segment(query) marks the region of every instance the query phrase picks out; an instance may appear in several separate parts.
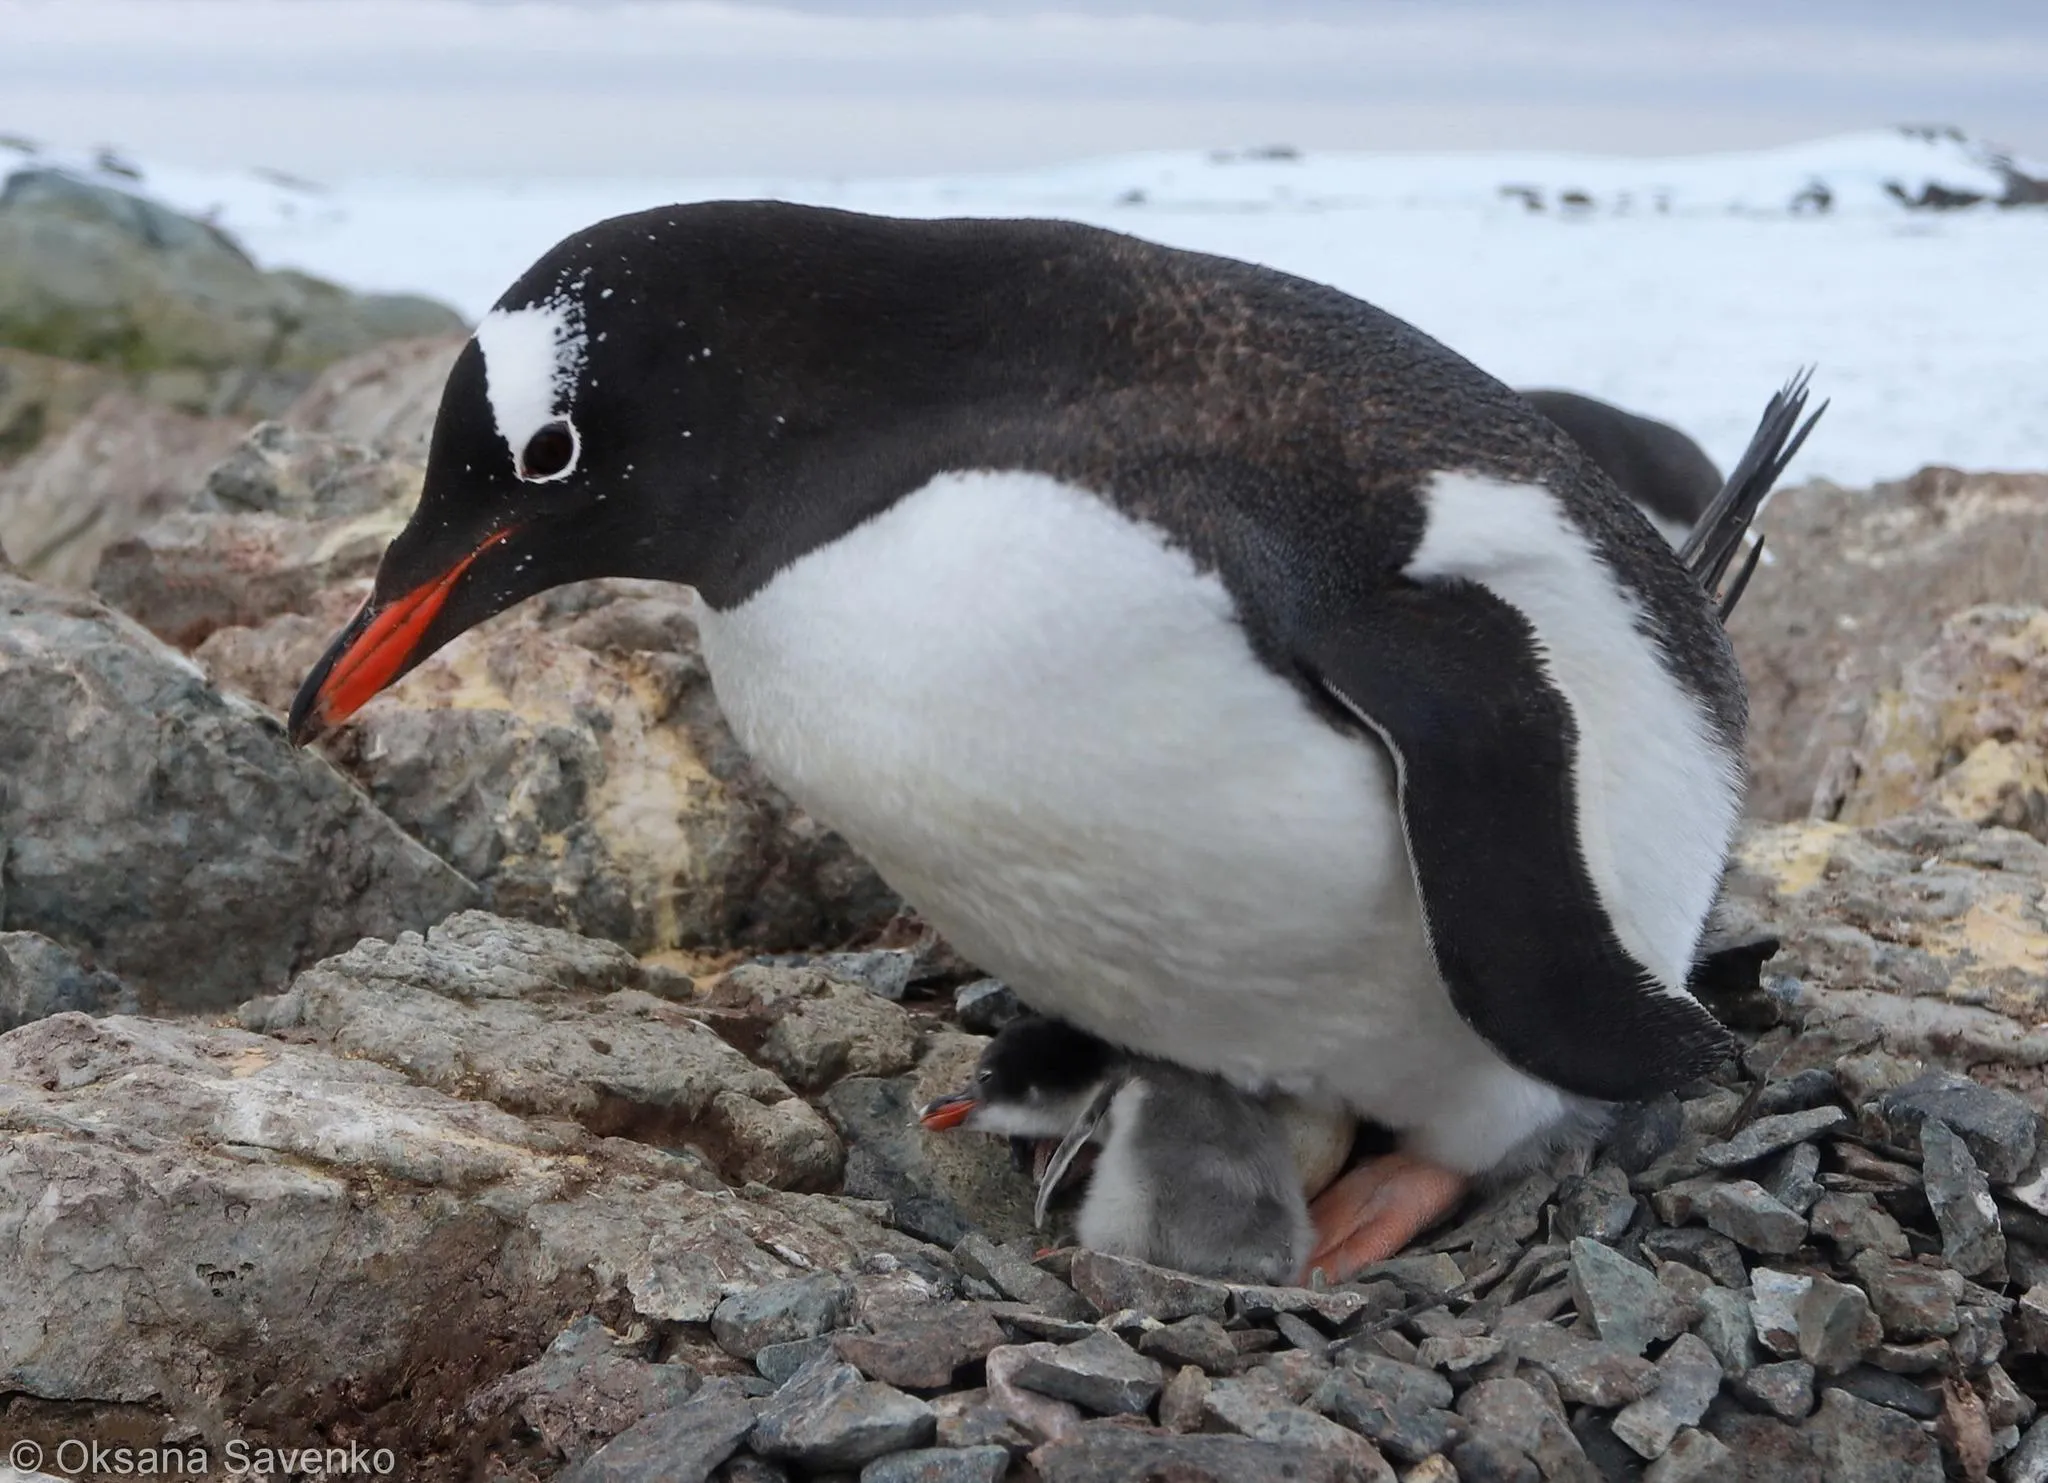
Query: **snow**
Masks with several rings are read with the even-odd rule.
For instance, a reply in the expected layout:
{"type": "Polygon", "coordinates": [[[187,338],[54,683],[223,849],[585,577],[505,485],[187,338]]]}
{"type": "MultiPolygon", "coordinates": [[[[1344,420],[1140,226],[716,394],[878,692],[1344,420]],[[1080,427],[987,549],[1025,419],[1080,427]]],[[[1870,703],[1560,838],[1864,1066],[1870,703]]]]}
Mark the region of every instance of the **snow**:
{"type": "Polygon", "coordinates": [[[2048,207],[1907,211],[1887,184],[1916,199],[1930,185],[1996,198],[2006,186],[2001,164],[2044,178],[2048,173],[1952,131],[1894,129],[1751,153],[1654,160],[1558,154],[1403,155],[1175,152],[1118,157],[1029,172],[896,180],[632,179],[439,181],[361,178],[324,188],[271,176],[146,167],[141,184],[102,173],[91,159],[0,151],[0,165],[54,163],[213,217],[268,264],[291,265],[361,288],[430,292],[476,317],[549,244],[598,218],[674,201],[767,196],[900,215],[1057,215],[1270,265],[1335,285],[1403,316],[1513,385],[1568,386],[1671,421],[1695,435],[1724,466],[1741,450],[1769,393],[1800,365],[1816,365],[1815,391],[1833,403],[1795,470],[1858,485],[1937,462],[1969,468],[2048,469],[2048,296],[2039,287],[2048,252],[2048,207]],[[1832,198],[1825,214],[1795,204],[1818,181],[1832,198]],[[1534,212],[1503,187],[1527,187],[1544,205],[1534,212]]]}

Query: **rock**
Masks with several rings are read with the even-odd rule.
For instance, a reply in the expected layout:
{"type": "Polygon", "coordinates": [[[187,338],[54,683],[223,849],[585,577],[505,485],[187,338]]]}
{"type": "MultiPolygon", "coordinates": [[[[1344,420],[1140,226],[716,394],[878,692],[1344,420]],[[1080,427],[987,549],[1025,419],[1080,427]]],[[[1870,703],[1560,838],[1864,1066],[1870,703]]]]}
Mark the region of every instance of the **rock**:
{"type": "Polygon", "coordinates": [[[1882,1340],[1883,1330],[1863,1290],[1815,1275],[1799,1300],[1795,1313],[1799,1354],[1822,1374],[1838,1374],[1852,1367],[1882,1340]]]}
{"type": "Polygon", "coordinates": [[[1977,1167],[1966,1145],[1940,1118],[1929,1116],[1920,1127],[1924,1188],[1942,1238],[1944,1258],[1953,1269],[1969,1277],[1996,1272],[2002,1279],[2005,1266],[2005,1243],[1995,1202],[1983,1172],[1977,1167]]]}
{"type": "Polygon", "coordinates": [[[1642,1250],[1660,1260],[1681,1262],[1703,1273],[1720,1286],[1737,1289],[1747,1286],[1747,1271],[1740,1251],[1730,1239],[1717,1232],[1696,1228],[1654,1229],[1644,1233],[1642,1250]]]}
{"type": "MultiPolygon", "coordinates": [[[[1534,1386],[1516,1379],[1494,1379],[1477,1382],[1458,1399],[1458,1414],[1473,1428],[1469,1435],[1497,1434],[1537,1464],[1544,1477],[1551,1479],[1585,1478],[1592,1483],[1590,1465],[1561,1414],[1552,1409],[1534,1386]]],[[[1459,1456],[1455,1446],[1451,1456],[1459,1456]]]]}
{"type": "Polygon", "coordinates": [[[0,932],[0,1033],[54,1013],[77,1011],[89,1014],[136,1013],[138,997],[115,976],[87,966],[67,947],[35,932],[0,932]]]}
{"type": "Polygon", "coordinates": [[[1571,1241],[1570,1283],[1574,1305],[1601,1341],[1632,1354],[1640,1354],[1649,1344],[1674,1337],[1688,1325],[1691,1315],[1683,1301],[1659,1284],[1649,1272],[1600,1243],[1581,1237],[1571,1241]]]}
{"type": "Polygon", "coordinates": [[[1742,1292],[1712,1286],[1697,1299],[1702,1312],[1694,1330],[1716,1355],[1726,1375],[1732,1378],[1743,1374],[1757,1362],[1756,1331],[1749,1299],[1742,1292]]]}
{"type": "Polygon", "coordinates": [[[0,346],[0,466],[31,453],[41,441],[62,434],[105,395],[125,385],[127,378],[103,368],[86,365],[9,346],[0,346]]]}
{"type": "Polygon", "coordinates": [[[1834,1483],[1834,1479],[1823,1471],[1807,1432],[1726,1404],[1718,1404],[1711,1409],[1701,1429],[1726,1445],[1736,1464],[1736,1477],[1746,1483],[1834,1483]]]}
{"type": "Polygon", "coordinates": [[[1850,1120],[1840,1107],[1824,1106],[1813,1109],[1757,1118],[1728,1140],[1707,1144],[1699,1150],[1698,1160],[1710,1168],[1723,1169],[1737,1167],[1808,1141],[1850,1120]]]}
{"type": "Polygon", "coordinates": [[[2048,1483],[2048,1420],[2034,1423],[2021,1439],[2016,1449],[2006,1460],[2006,1483],[2048,1483]]]}
{"type": "Polygon", "coordinates": [[[1640,1173],[1673,1150],[1682,1135],[1682,1117],[1677,1099],[1669,1094],[1647,1103],[1625,1104],[1613,1116],[1601,1145],[1601,1153],[1629,1175],[1640,1173]]]}
{"type": "Polygon", "coordinates": [[[443,306],[414,296],[356,295],[300,272],[263,272],[220,230],[144,199],[46,169],[28,169],[10,175],[0,193],[0,340],[67,359],[108,364],[139,374],[189,373],[192,400],[224,410],[275,412],[306,388],[318,368],[381,340],[457,330],[462,320],[443,306]]]}
{"type": "Polygon", "coordinates": [[[1906,662],[1892,687],[1876,696],[1851,760],[1835,817],[1848,824],[1872,822],[1927,808],[1938,808],[1977,824],[2017,828],[2048,839],[2048,734],[2039,721],[2048,698],[2041,662],[2048,654],[2048,611],[2036,608],[1978,606],[1948,615],[1931,647],[1906,662]]]}
{"type": "Polygon", "coordinates": [[[778,1387],[813,1360],[835,1351],[831,1335],[819,1336],[764,1345],[753,1357],[756,1372],[778,1387]]]}
{"type": "Polygon", "coordinates": [[[1959,1321],[1957,1304],[1963,1290],[1963,1280],[1953,1272],[1887,1259],[1875,1252],[1865,1252],[1852,1261],[1852,1268],[1883,1325],[1887,1337],[1897,1340],[1946,1337],[1956,1333],[1959,1321]]]}
{"type": "Polygon", "coordinates": [[[962,1029],[976,1034],[993,1035],[1026,1012],[1014,992],[996,979],[983,978],[960,986],[954,994],[955,1017],[962,1029]]]}
{"type": "Polygon", "coordinates": [[[117,391],[102,398],[70,427],[0,473],[0,545],[23,574],[66,590],[81,591],[90,585],[104,548],[158,517],[187,505],[207,472],[235,444],[245,425],[239,420],[193,416],[117,391]]]}
{"type": "Polygon", "coordinates": [[[1910,1249],[1904,1232],[1896,1220],[1868,1194],[1831,1192],[1821,1196],[1809,1211],[1809,1229],[1812,1235],[1833,1241],[1845,1262],[1866,1249],[1891,1257],[1906,1257],[1910,1249]]]}
{"type": "Polygon", "coordinates": [[[1001,1246],[978,1233],[965,1237],[953,1252],[963,1271],[989,1283],[1006,1297],[1060,1319],[1082,1320],[1094,1317],[1094,1310],[1065,1283],[1032,1263],[1025,1255],[1001,1246]]]}
{"type": "Polygon", "coordinates": [[[267,420],[251,429],[238,446],[208,473],[191,506],[194,511],[230,515],[264,514],[302,521],[319,521],[397,511],[401,516],[417,503],[424,475],[423,459],[398,456],[352,439],[312,432],[285,422],[267,420]]]}
{"type": "Polygon", "coordinates": [[[1229,1284],[1232,1317],[1251,1324],[1270,1324],[1282,1313],[1311,1314],[1331,1328],[1372,1322],[1406,1307],[1405,1293],[1394,1283],[1374,1282],[1321,1290],[1297,1287],[1229,1284]]]}
{"type": "Polygon", "coordinates": [[[536,1362],[497,1381],[470,1399],[465,1411],[473,1421],[514,1411],[547,1445],[576,1464],[621,1433],[650,1416],[683,1406],[699,1388],[702,1378],[687,1364],[651,1363],[592,1316],[586,1315],[565,1329],[536,1362]]]}
{"type": "Polygon", "coordinates": [[[1767,1194],[1795,1213],[1807,1215],[1824,1192],[1824,1188],[1817,1180],[1821,1156],[1818,1148],[1812,1143],[1799,1143],[1779,1154],[1767,1164],[1760,1182],[1767,1194]]]}
{"type": "Polygon", "coordinates": [[[1183,1433],[1201,1430],[1205,1418],[1209,1385],[1208,1376],[1198,1367],[1190,1364],[1181,1366],[1162,1389],[1158,1407],[1160,1425],[1171,1432],[1183,1433]]]}
{"type": "Polygon", "coordinates": [[[1001,1446],[981,1446],[961,1449],[945,1448],[918,1449],[876,1459],[865,1466],[860,1473],[860,1483],[1000,1483],[1009,1467],[1010,1453],[1001,1446]]]}
{"type": "Polygon", "coordinates": [[[1192,1365],[1212,1373],[1226,1373],[1235,1368],[1237,1353],[1229,1333],[1214,1318],[1196,1315],[1144,1332],[1139,1341],[1139,1352],[1174,1367],[1192,1365]]]}
{"type": "Polygon", "coordinates": [[[791,1483],[790,1473],[778,1465],[743,1452],[729,1459],[712,1474],[712,1483],[791,1483]]]}
{"type": "Polygon", "coordinates": [[[1735,1483],[1739,1475],[1734,1454],[1720,1441],[1707,1433],[1689,1429],[1679,1433],[1665,1453],[1644,1472],[1643,1483],[1735,1483]]]}
{"type": "Polygon", "coordinates": [[[377,1062],[229,1028],[61,1013],[0,1037],[0,1228],[14,1233],[0,1275],[0,1389],[75,1407],[147,1404],[172,1418],[252,1436],[270,1427],[349,1427],[358,1440],[418,1458],[456,1445],[456,1421],[479,1386],[524,1364],[573,1319],[603,1307],[635,1322],[703,1323],[727,1290],[815,1271],[843,1271],[874,1254],[917,1249],[843,1199],[756,1189],[739,1198],[710,1178],[701,1161],[417,1085],[377,1062]],[[373,1415],[359,1409],[368,1394],[394,1397],[373,1415]],[[147,1309],[163,1319],[138,1327],[131,1315],[147,1309]]]}
{"type": "Polygon", "coordinates": [[[870,1378],[903,1387],[934,1389],[949,1386],[958,1367],[982,1360],[993,1349],[1007,1342],[1003,1330],[983,1307],[966,1304],[935,1304],[929,1313],[909,1318],[870,1335],[840,1334],[834,1342],[839,1356],[870,1378]]]}
{"type": "Polygon", "coordinates": [[[6,921],[91,953],[156,1009],[218,1009],[283,981],[294,969],[363,936],[425,926],[474,899],[470,884],[396,829],[318,759],[292,750],[277,729],[250,706],[212,691],[191,665],[125,620],[95,605],[0,575],[0,832],[8,840],[6,921]]]}
{"type": "Polygon", "coordinates": [[[1055,1439],[1078,1429],[1082,1424],[1081,1410],[1071,1403],[1043,1395],[1020,1383],[1019,1375],[1037,1361],[1029,1346],[1004,1346],[990,1352],[985,1364],[990,1401],[1024,1433],[1039,1441],[1055,1439]]]}
{"type": "Polygon", "coordinates": [[[1361,1283],[1392,1282],[1414,1297],[1439,1302],[1464,1287],[1464,1275],[1456,1261],[1445,1253],[1411,1254],[1372,1264],[1355,1274],[1354,1280],[1361,1283]]]}
{"type": "Polygon", "coordinates": [[[755,1424],[755,1404],[727,1382],[712,1382],[692,1401],[647,1417],[561,1475],[561,1483],[703,1483],[736,1449],[755,1424]]]}
{"type": "Polygon", "coordinates": [[[2036,1354],[2048,1353],[2048,1284],[2036,1284],[2025,1291],[2017,1302],[2017,1321],[2021,1347],[2024,1352],[2036,1354]]]}
{"type": "Polygon", "coordinates": [[[1446,1336],[1426,1339],[1418,1346],[1417,1363],[1428,1368],[1460,1373],[1473,1369],[1492,1360],[1506,1348],[1505,1340],[1490,1336],[1446,1336]]]}
{"type": "Polygon", "coordinates": [[[1839,1389],[1873,1405],[1883,1406],[1922,1421],[1935,1419],[1942,1412],[1942,1401],[1937,1393],[1902,1376],[1872,1367],[1862,1367],[1825,1380],[1822,1389],[1839,1389]]]}
{"type": "MultiPolygon", "coordinates": [[[[940,1033],[927,1036],[927,1050],[915,1074],[889,1078],[850,1077],[835,1084],[819,1099],[826,1114],[850,1148],[844,1186],[848,1193],[889,1203],[898,1226],[938,1245],[955,1246],[978,1232],[1002,1241],[1029,1234],[1033,1187],[1029,1179],[1011,1166],[1004,1141],[959,1133],[930,1133],[919,1126],[913,1111],[924,1102],[960,1085],[967,1051],[978,1043],[971,1038],[940,1033]]],[[[1020,1290],[993,1282],[1006,1295],[1028,1303],[1039,1299],[1021,1295],[1025,1287],[1058,1306],[1045,1310],[1061,1317],[1093,1317],[1092,1311],[1061,1284],[1065,1300],[1052,1295],[1051,1290],[1011,1270],[1020,1290]]]]}
{"type": "Polygon", "coordinates": [[[1812,1365],[1801,1359],[1756,1366],[1732,1378],[1729,1389],[1746,1404],[1791,1423],[1802,1421],[1813,1409],[1815,1371],[1812,1365]]]}
{"type": "Polygon", "coordinates": [[[1296,1444],[1350,1461],[1362,1476],[1393,1476],[1376,1448],[1361,1435],[1298,1405],[1288,1403],[1281,1394],[1265,1383],[1251,1379],[1219,1379],[1208,1384],[1203,1415],[1217,1429],[1229,1431],[1269,1444],[1296,1444]]]}
{"type": "Polygon", "coordinates": [[[1958,1309],[1958,1327],[1949,1344],[1957,1366],[1967,1373],[1974,1374],[2000,1359],[2004,1346],[2002,1315],[2011,1302],[1983,1289],[1966,1286],[1965,1301],[1958,1309]]]}
{"type": "Polygon", "coordinates": [[[1462,1439],[1449,1454],[1460,1483],[1539,1483],[1541,1475],[1536,1464],[1504,1437],[1490,1432],[1473,1432],[1462,1439]]]}
{"type": "Polygon", "coordinates": [[[1585,1175],[1566,1182],[1560,1189],[1554,1226],[1554,1239],[1567,1242],[1583,1237],[1608,1245],[1621,1237],[1635,1217],[1639,1203],[1629,1191],[1627,1175],[1616,1165],[1602,1164],[1585,1175]]]}
{"type": "Polygon", "coordinates": [[[1787,1208],[1751,1180],[1741,1180],[1712,1187],[1700,1203],[1700,1210],[1709,1227],[1733,1239],[1747,1249],[1768,1255],[1785,1255],[1797,1251],[1805,1242],[1808,1224],[1797,1212],[1787,1208]]]}
{"type": "Polygon", "coordinates": [[[1757,1111],[1761,1117],[1814,1109],[1834,1101],[1839,1096],[1834,1068],[1815,1065],[1768,1082],[1757,1099],[1757,1111]]]}
{"type": "Polygon", "coordinates": [[[1661,1458],[1680,1430],[1697,1424],[1720,1389],[1722,1374],[1720,1362],[1704,1342],[1690,1334],[1681,1335],[1657,1362],[1658,1383],[1651,1393],[1622,1410],[1613,1421],[1613,1433],[1644,1459],[1661,1458]]]}
{"type": "Polygon", "coordinates": [[[711,1329],[721,1348],[736,1358],[752,1361],[766,1346],[819,1337],[844,1324],[852,1294],[846,1281],[830,1274],[817,1274],[763,1285],[725,1298],[711,1316],[711,1329]]]}
{"type": "Polygon", "coordinates": [[[1990,1181],[2006,1185],[2018,1181],[2033,1162],[2038,1144],[2040,1114],[2021,1097],[2000,1087],[1988,1086],[1952,1072],[1935,1070],[1885,1094],[1875,1105],[1880,1131],[1894,1143],[1910,1149],[1919,1146],[1922,1125],[1931,1118],[1939,1121],[1966,1143],[1970,1154],[1990,1181]]]}
{"type": "MultiPolygon", "coordinates": [[[[930,1402],[936,1417],[935,1442],[940,1447],[964,1449],[985,1446],[999,1446],[1012,1453],[1025,1451],[1036,1441],[994,1403],[988,1388],[971,1388],[949,1392],[933,1397],[930,1402]]],[[[1045,1406],[1053,1406],[1059,1403],[1044,1401],[1045,1406]]]]}
{"type": "Polygon", "coordinates": [[[1608,1343],[1587,1341],[1549,1323],[1515,1329],[1507,1334],[1512,1352],[1551,1379],[1566,1402],[1614,1408],[1641,1398],[1655,1382],[1653,1365],[1628,1349],[1608,1343]]]}
{"type": "Polygon", "coordinates": [[[1913,1422],[1896,1412],[1858,1400],[1838,1388],[1825,1393],[1819,1410],[1805,1428],[1829,1479],[1854,1479],[1861,1483],[1940,1483],[1943,1474],[1937,1447],[1913,1422]]]}
{"type": "Polygon", "coordinates": [[[1921,1374],[1945,1367],[1951,1360],[1950,1346],[1938,1339],[1930,1339],[1914,1344],[1881,1344],[1870,1356],[1872,1365],[1896,1374],[1921,1374]]]}
{"type": "Polygon", "coordinates": [[[739,1179],[783,1188],[824,1189],[837,1179],[844,1151],[825,1121],[771,1074],[751,1064],[707,1028],[647,991],[653,975],[620,947],[544,927],[467,911],[419,936],[407,933],[394,942],[369,940],[304,972],[281,997],[244,1006],[243,1021],[253,1029],[311,1031],[345,1054],[390,1064],[425,1085],[482,1095],[513,1111],[573,1118],[601,1134],[628,1133],[691,1145],[739,1179]]]}
{"type": "Polygon", "coordinates": [[[232,627],[214,631],[189,656],[217,688],[243,696],[282,716],[287,714],[302,679],[317,663],[354,604],[347,588],[327,595],[348,600],[328,618],[285,613],[253,627],[232,627]]]}
{"type": "Polygon", "coordinates": [[[1323,1377],[1309,1399],[1313,1408],[1368,1438],[1384,1453],[1405,1464],[1419,1463],[1429,1456],[1445,1452],[1463,1432],[1458,1417],[1447,1410],[1421,1405],[1403,1405],[1374,1389],[1352,1372],[1338,1369],[1323,1377]]]}
{"type": "Polygon", "coordinates": [[[1391,1359],[1365,1350],[1352,1350],[1343,1354],[1342,1363],[1363,1385],[1379,1394],[1400,1411],[1448,1409],[1452,1403],[1454,1391],[1451,1381],[1431,1370],[1391,1359]]]}
{"type": "Polygon", "coordinates": [[[1784,943],[1772,968],[1783,972],[1790,1011],[1813,1034],[1837,1029],[1852,1048],[1969,1067],[1975,1075],[2034,1086],[2048,1052],[2048,961],[2048,846],[2013,831],[1979,828],[1940,814],[1917,814],[1858,829],[1816,821],[1780,826],[1751,826],[1739,840],[1724,892],[1723,915],[1732,930],[1775,933],[1784,943]]]}
{"type": "Polygon", "coordinates": [[[1217,1316],[1229,1307],[1230,1291],[1225,1284],[1106,1253],[1084,1250],[1075,1254],[1070,1275],[1073,1288],[1102,1314],[1130,1309],[1163,1323],[1196,1315],[1217,1316]]]}
{"type": "Polygon", "coordinates": [[[1776,1355],[1789,1356],[1797,1352],[1799,1340],[1799,1311],[1815,1279],[1810,1276],[1757,1267],[1751,1273],[1751,1312],[1756,1334],[1765,1349],[1776,1355]]]}
{"type": "Polygon", "coordinates": [[[92,583],[96,594],[172,645],[190,650],[221,629],[258,625],[284,614],[334,613],[328,595],[347,585],[344,620],[376,570],[386,544],[402,525],[402,512],[395,509],[328,520],[300,520],[265,514],[173,513],[104,548],[92,583]]]}
{"type": "Polygon", "coordinates": [[[458,355],[470,340],[467,334],[390,339],[331,364],[319,372],[304,393],[281,415],[288,426],[372,446],[423,463],[444,387],[458,355]]]}
{"type": "Polygon", "coordinates": [[[855,1467],[887,1454],[930,1444],[937,1424],[931,1406],[891,1386],[864,1380],[852,1366],[822,1358],[805,1367],[762,1405],[748,1440],[754,1451],[812,1470],[855,1467]]]}
{"type": "Polygon", "coordinates": [[[1040,1394],[1073,1403],[1100,1415],[1144,1413],[1158,1394],[1166,1377],[1161,1365],[1139,1354],[1113,1334],[1099,1331],[1085,1339],[1065,1346],[1042,1342],[1021,1346],[1023,1358],[1014,1371],[1017,1383],[1040,1394]]]}
{"type": "Polygon", "coordinates": [[[819,1091],[846,1076],[880,1077],[908,1071],[917,1061],[921,1036],[912,1018],[899,1007],[852,985],[828,981],[816,992],[779,1015],[757,1052],[759,1058],[800,1091],[819,1091]]]}
{"type": "Polygon", "coordinates": [[[1321,1452],[1300,1444],[1259,1442],[1245,1437],[1218,1435],[1179,1435],[1134,1428],[1111,1421],[1083,1425],[1031,1453],[1028,1462],[1040,1483],[1394,1483],[1391,1469],[1366,1473],[1349,1457],[1321,1452]]]}
{"type": "Polygon", "coordinates": [[[555,590],[475,629],[436,654],[339,730],[325,748],[385,813],[480,885],[492,910],[615,940],[638,952],[675,948],[785,950],[848,939],[881,927],[898,908],[895,897],[841,839],[796,809],[741,752],[721,717],[691,631],[684,594],[655,584],[587,583],[555,590]],[[661,606],[682,624],[680,640],[652,620],[632,624],[635,632],[680,649],[618,651],[579,644],[573,630],[621,603],[661,606]]]}
{"type": "MultiPolygon", "coordinates": [[[[1750,809],[1762,818],[1785,819],[1807,813],[1831,756],[1856,750],[1876,699],[1905,661],[1935,641],[1944,617],[1972,604],[2035,602],[2048,587],[2048,542],[2042,535],[2048,480],[2032,475],[1972,475],[1931,467],[1909,479],[1864,491],[1813,483],[1780,493],[1759,522],[1776,560],[1768,582],[1754,583],[1728,625],[1751,690],[1750,809]]],[[[1837,786],[1821,803],[1832,810],[1844,790],[1837,786]]]]}

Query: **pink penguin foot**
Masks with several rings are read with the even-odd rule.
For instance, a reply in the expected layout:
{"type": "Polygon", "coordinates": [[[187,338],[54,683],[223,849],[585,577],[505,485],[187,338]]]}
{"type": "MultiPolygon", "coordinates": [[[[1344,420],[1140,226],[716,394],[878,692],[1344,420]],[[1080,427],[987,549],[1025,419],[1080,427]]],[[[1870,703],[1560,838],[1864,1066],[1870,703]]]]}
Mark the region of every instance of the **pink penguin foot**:
{"type": "Polygon", "coordinates": [[[1470,1184],[1465,1176],[1402,1154],[1392,1154],[1366,1162],[1343,1175],[1312,1202],[1310,1211],[1317,1239],[1304,1274],[1305,1283],[1319,1267],[1330,1282],[1347,1281],[1366,1265],[1389,1258],[1456,1206],[1470,1184]]]}

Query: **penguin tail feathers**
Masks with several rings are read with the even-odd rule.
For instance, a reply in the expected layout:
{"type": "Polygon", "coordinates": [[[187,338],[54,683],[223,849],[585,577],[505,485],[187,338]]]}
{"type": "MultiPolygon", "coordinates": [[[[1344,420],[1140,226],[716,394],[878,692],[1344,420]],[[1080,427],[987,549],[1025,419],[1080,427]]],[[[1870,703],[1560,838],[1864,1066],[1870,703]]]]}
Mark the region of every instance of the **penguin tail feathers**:
{"type": "Polygon", "coordinates": [[[1724,622],[1733,611],[1763,553],[1762,536],[1753,538],[1738,570],[1724,587],[1723,582],[1766,498],[1825,410],[1825,402],[1804,418],[1812,369],[1800,370],[1769,402],[1753,437],[1720,491],[1696,523],[1679,556],[1714,601],[1724,622]]]}

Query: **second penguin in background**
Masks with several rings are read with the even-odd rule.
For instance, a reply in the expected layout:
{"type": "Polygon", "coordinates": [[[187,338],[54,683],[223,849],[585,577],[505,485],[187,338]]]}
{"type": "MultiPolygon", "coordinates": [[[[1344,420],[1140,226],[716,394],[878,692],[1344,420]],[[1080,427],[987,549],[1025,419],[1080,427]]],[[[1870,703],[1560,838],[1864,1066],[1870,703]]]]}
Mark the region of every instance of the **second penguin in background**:
{"type": "Polygon", "coordinates": [[[1279,1284],[1297,1281],[1314,1243],[1303,1183],[1326,1184],[1349,1152],[1351,1120],[1252,1098],[1218,1077],[1126,1053],[1059,1020],[1032,1017],[1007,1026],[982,1053],[972,1087],[926,1104],[920,1119],[930,1129],[958,1127],[1018,1138],[1063,1140],[1041,1187],[1039,1214],[1072,1157],[1085,1142],[1099,1146],[1098,1159],[1076,1217],[1076,1238],[1084,1247],[1216,1279],[1279,1284]]]}

